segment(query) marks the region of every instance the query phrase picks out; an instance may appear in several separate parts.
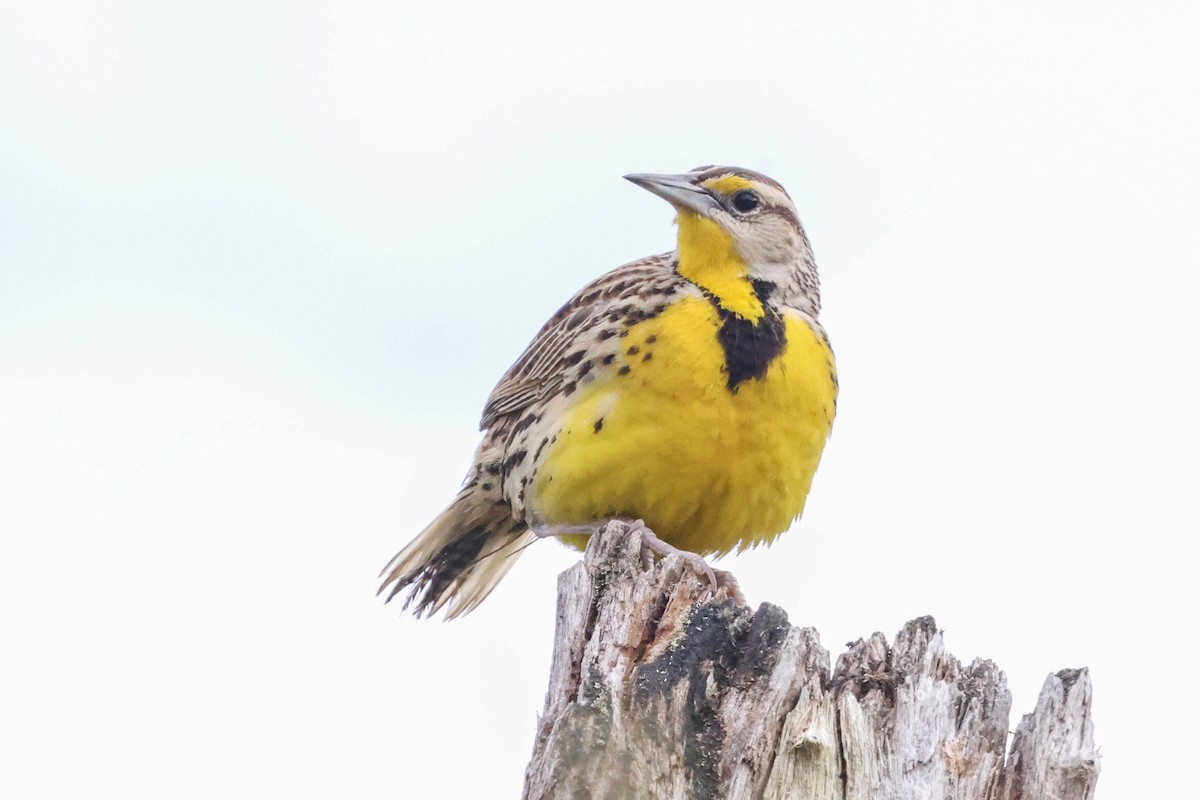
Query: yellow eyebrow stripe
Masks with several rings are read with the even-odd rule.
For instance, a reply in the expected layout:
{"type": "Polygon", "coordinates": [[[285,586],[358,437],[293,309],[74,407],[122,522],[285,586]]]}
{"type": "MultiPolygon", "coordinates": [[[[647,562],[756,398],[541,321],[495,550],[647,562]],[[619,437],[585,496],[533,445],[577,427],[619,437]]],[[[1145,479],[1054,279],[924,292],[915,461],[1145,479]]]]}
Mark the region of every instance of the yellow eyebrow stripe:
{"type": "Polygon", "coordinates": [[[702,184],[705,188],[719,192],[726,195],[731,195],[741,190],[754,188],[753,183],[747,179],[736,175],[727,175],[722,177],[706,180],[702,184]]]}

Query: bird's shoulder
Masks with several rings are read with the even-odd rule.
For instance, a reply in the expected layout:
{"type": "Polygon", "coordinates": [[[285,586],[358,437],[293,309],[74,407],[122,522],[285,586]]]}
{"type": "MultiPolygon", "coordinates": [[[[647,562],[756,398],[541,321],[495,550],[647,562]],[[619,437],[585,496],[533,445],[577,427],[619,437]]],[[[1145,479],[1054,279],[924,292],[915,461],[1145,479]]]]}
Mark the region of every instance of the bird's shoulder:
{"type": "Polygon", "coordinates": [[[558,309],[542,327],[492,391],[485,405],[480,424],[481,429],[488,429],[501,419],[519,413],[569,384],[571,368],[589,370],[594,364],[582,365],[591,352],[598,349],[620,326],[632,324],[659,314],[670,300],[681,293],[696,291],[694,285],[676,273],[675,253],[671,252],[647,257],[618,267],[587,284],[558,309]]]}

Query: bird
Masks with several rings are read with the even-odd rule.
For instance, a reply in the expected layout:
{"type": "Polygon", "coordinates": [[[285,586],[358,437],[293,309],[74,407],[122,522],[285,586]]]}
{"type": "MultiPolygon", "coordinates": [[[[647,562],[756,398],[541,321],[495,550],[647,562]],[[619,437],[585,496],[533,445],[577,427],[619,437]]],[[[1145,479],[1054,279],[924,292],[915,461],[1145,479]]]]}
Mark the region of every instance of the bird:
{"type": "Polygon", "coordinates": [[[404,607],[420,618],[442,611],[449,620],[475,609],[502,580],[526,545],[550,536],[582,550],[591,534],[611,520],[638,521],[649,556],[678,552],[712,578],[704,558],[771,543],[801,515],[836,414],[838,380],[833,351],[820,321],[820,283],[812,249],[791,198],[779,182],[753,170],[707,165],[680,174],[629,174],[625,178],[675,207],[676,249],[622,265],[587,284],[552,315],[490,393],[481,416],[482,438],[462,487],[449,505],[383,568],[379,590],[386,602],[407,589],[404,607]]]}

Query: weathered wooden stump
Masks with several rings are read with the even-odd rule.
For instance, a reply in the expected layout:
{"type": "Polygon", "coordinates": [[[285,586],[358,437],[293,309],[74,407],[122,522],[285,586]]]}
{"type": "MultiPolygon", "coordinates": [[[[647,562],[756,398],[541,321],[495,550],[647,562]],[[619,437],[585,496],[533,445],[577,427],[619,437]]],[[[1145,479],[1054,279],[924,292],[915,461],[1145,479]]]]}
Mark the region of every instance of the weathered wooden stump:
{"type": "Polygon", "coordinates": [[[640,534],[614,522],[592,540],[583,561],[560,576],[557,627],[549,688],[524,786],[526,800],[628,798],[703,800],[707,798],[787,798],[791,800],[926,800],[933,797],[972,800],[1081,800],[1092,797],[1099,768],[1090,719],[1091,687],[1087,670],[1064,670],[1048,677],[1034,712],[1022,719],[1005,758],[1011,699],[1004,674],[993,662],[977,659],[964,668],[946,649],[934,619],[925,617],[906,623],[891,646],[879,632],[850,646],[830,671],[830,658],[814,629],[792,627],[782,609],[765,603],[755,612],[698,579],[676,556],[644,569],[639,555],[640,534]]]}

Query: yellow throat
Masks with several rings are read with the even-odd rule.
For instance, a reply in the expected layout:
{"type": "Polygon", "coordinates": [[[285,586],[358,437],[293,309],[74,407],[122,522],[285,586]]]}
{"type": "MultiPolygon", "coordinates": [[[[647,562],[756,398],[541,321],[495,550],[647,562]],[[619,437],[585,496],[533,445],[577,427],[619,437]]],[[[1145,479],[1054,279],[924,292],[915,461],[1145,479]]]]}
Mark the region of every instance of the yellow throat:
{"type": "Polygon", "coordinates": [[[749,268],[738,252],[730,235],[712,220],[689,210],[680,210],[677,216],[679,274],[696,284],[715,298],[721,307],[751,322],[758,322],[765,313],[762,302],[755,292],[749,277],[749,268]]]}

